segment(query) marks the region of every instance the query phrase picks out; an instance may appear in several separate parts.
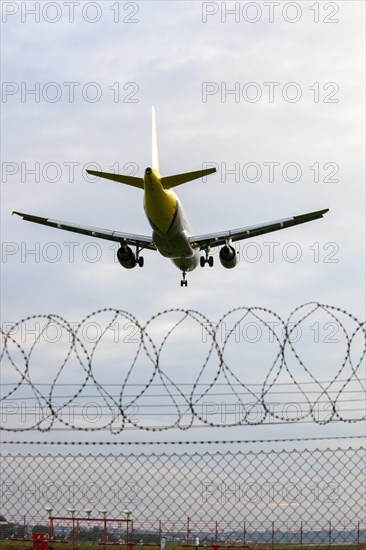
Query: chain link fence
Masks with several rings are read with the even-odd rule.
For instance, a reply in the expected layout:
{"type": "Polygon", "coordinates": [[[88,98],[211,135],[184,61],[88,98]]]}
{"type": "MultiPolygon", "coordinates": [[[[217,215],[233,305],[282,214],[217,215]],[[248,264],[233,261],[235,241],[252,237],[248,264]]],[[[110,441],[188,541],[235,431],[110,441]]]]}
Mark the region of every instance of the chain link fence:
{"type": "Polygon", "coordinates": [[[297,541],[301,521],[306,531],[330,522],[341,531],[355,531],[357,522],[364,520],[366,507],[365,466],[365,448],[360,448],[266,451],[256,452],[174,453],[42,455],[6,454],[2,459],[1,497],[3,514],[6,521],[19,522],[24,515],[33,525],[48,518],[44,508],[52,507],[54,516],[64,517],[70,515],[67,511],[71,508],[80,516],[85,515],[84,510],[89,509],[94,517],[101,517],[100,511],[104,509],[110,519],[121,518],[126,508],[131,512],[136,531],[148,527],[157,530],[158,521],[163,521],[166,530],[182,532],[182,527],[190,517],[190,534],[204,532],[202,525],[210,525],[205,535],[212,535],[212,523],[218,521],[226,539],[238,538],[237,534],[246,521],[246,530],[268,530],[268,523],[275,522],[278,533],[286,533],[289,525],[296,525],[294,536],[297,541]]]}

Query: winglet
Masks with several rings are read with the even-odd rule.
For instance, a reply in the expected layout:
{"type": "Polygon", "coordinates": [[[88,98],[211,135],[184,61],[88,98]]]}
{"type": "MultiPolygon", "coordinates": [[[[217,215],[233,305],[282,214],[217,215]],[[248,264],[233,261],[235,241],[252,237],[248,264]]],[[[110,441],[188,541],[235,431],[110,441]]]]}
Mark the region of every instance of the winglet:
{"type": "Polygon", "coordinates": [[[159,152],[157,136],[156,117],[155,109],[153,105],[152,108],[152,167],[160,176],[160,171],[159,152]]]}

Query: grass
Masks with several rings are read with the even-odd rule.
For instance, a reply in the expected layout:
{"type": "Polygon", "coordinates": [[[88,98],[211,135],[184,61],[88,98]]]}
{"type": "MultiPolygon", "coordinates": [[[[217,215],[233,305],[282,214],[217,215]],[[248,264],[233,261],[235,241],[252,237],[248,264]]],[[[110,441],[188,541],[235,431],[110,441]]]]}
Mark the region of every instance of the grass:
{"type": "MultiPolygon", "coordinates": [[[[326,544],[322,545],[318,544],[310,545],[303,545],[301,550],[325,550],[330,548],[332,550],[366,550],[366,543],[359,543],[361,544],[330,545],[326,544]]],[[[28,542],[5,540],[0,540],[0,549],[5,550],[23,550],[32,549],[33,540],[27,541],[28,542]]],[[[76,548],[79,550],[103,550],[103,544],[99,544],[94,542],[81,542],[76,548]]],[[[275,544],[273,547],[274,550],[299,550],[301,545],[288,544],[275,544]]],[[[260,544],[257,543],[249,545],[249,549],[258,550],[272,550],[271,544],[260,544]]],[[[52,546],[55,550],[72,550],[72,542],[66,543],[57,543],[52,546]]],[[[165,550],[185,550],[187,549],[180,546],[174,546],[171,544],[166,544],[165,550]]],[[[108,544],[106,549],[117,550],[120,545],[116,544],[114,545],[108,544]]],[[[150,548],[156,550],[158,546],[144,546],[143,548],[147,550],[150,548]]],[[[208,544],[206,547],[200,546],[201,550],[207,547],[207,550],[212,549],[208,544]]],[[[221,547],[217,550],[222,550],[226,547],[221,547]]],[[[139,548],[138,542],[135,547],[139,548]]],[[[49,544],[49,550],[52,548],[49,544]]]]}

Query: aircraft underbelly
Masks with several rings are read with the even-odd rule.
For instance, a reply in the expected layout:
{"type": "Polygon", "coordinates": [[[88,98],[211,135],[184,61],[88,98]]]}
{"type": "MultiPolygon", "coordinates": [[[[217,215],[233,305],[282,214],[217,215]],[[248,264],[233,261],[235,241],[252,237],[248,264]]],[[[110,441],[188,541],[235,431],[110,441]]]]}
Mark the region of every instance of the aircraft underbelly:
{"type": "Polygon", "coordinates": [[[153,231],[153,241],[160,253],[164,256],[172,259],[186,257],[192,257],[195,252],[192,248],[188,240],[188,236],[185,230],[182,231],[171,236],[168,234],[163,236],[153,231]]]}
{"type": "Polygon", "coordinates": [[[191,247],[185,229],[181,232],[176,234],[170,238],[153,233],[153,240],[159,251],[164,257],[170,258],[175,265],[180,269],[184,271],[191,271],[197,267],[199,262],[199,253],[191,247]]]}
{"type": "Polygon", "coordinates": [[[199,253],[197,250],[193,249],[189,241],[190,234],[187,227],[187,223],[183,211],[180,209],[177,216],[168,232],[166,234],[162,234],[156,231],[153,231],[153,241],[160,253],[165,257],[170,258],[179,269],[186,271],[191,271],[197,267],[199,262],[199,253]]]}

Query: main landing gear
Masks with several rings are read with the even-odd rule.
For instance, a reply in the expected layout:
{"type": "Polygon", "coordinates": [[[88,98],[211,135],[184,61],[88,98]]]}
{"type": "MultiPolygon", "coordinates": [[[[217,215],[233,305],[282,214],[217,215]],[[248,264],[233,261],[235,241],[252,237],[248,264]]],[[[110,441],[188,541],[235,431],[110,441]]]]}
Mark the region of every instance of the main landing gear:
{"type": "Polygon", "coordinates": [[[183,278],[180,283],[182,288],[183,286],[187,287],[188,283],[188,281],[186,279],[186,272],[184,271],[182,271],[182,274],[183,278]]]}
{"type": "Polygon", "coordinates": [[[130,246],[124,245],[122,242],[120,247],[117,251],[117,257],[118,261],[124,268],[128,269],[132,269],[139,265],[139,267],[143,267],[144,263],[144,258],[140,254],[141,249],[137,246],[135,253],[130,246]]]}
{"type": "Polygon", "coordinates": [[[144,257],[139,255],[141,250],[137,245],[136,247],[136,251],[135,255],[136,263],[138,266],[142,268],[144,265],[144,257]]]}
{"type": "Polygon", "coordinates": [[[214,263],[214,259],[213,256],[209,256],[209,248],[205,249],[205,256],[201,256],[200,259],[200,266],[203,267],[204,267],[207,262],[209,266],[209,267],[213,267],[214,263]]]}

